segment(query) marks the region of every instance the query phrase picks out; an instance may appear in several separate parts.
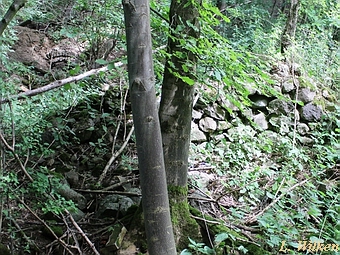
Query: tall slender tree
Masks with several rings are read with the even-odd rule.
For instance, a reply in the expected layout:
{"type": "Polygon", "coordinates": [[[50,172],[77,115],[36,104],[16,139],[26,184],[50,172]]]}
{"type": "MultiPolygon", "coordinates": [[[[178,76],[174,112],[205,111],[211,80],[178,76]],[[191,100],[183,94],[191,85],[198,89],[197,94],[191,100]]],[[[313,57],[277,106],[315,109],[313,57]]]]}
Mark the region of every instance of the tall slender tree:
{"type": "Polygon", "coordinates": [[[154,84],[154,74],[152,58],[151,32],[150,27],[149,0],[123,0],[127,42],[129,83],[131,96],[133,119],[135,128],[142,194],[142,202],[149,255],[177,255],[170,216],[170,214],[162,147],[161,131],[158,114],[154,84]]]}
{"type": "Polygon", "coordinates": [[[195,233],[199,233],[197,223],[190,218],[187,200],[187,181],[188,159],[190,141],[192,110],[193,104],[195,73],[195,69],[197,58],[192,52],[185,47],[185,44],[195,42],[199,37],[199,23],[198,19],[199,13],[198,8],[201,4],[201,0],[172,0],[170,8],[170,37],[169,35],[167,50],[170,56],[165,65],[164,75],[162,87],[162,93],[159,113],[160,117],[166,173],[171,210],[171,214],[174,227],[176,242],[180,249],[187,244],[188,236],[195,237],[195,233]]]}

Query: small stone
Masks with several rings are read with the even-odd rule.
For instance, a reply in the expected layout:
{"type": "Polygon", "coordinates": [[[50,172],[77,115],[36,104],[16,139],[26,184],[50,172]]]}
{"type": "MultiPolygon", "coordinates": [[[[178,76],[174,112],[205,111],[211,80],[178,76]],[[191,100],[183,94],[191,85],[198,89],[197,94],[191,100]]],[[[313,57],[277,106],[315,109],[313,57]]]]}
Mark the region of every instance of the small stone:
{"type": "Polygon", "coordinates": [[[253,121],[258,125],[261,130],[265,130],[268,129],[268,123],[266,119],[266,115],[265,117],[264,113],[260,113],[258,114],[253,116],[253,121]]]}
{"type": "Polygon", "coordinates": [[[220,141],[226,138],[225,135],[226,134],[219,134],[215,136],[214,135],[214,140],[219,141],[220,141]]]}
{"type": "Polygon", "coordinates": [[[295,85],[294,84],[293,79],[288,79],[290,80],[286,80],[282,82],[282,92],[284,93],[288,93],[295,89],[295,85]]]}
{"type": "Polygon", "coordinates": [[[307,134],[310,129],[309,128],[307,124],[303,123],[298,123],[296,127],[297,128],[297,132],[301,135],[303,135],[307,134]]]}
{"type": "Polygon", "coordinates": [[[196,110],[193,110],[192,113],[192,119],[201,119],[201,118],[203,114],[203,113],[196,110]]]}
{"type": "Polygon", "coordinates": [[[227,132],[229,139],[231,139],[231,141],[234,136],[245,136],[254,137],[256,133],[256,131],[251,127],[247,125],[241,124],[238,125],[238,126],[230,128],[227,132]]]}
{"type": "Polygon", "coordinates": [[[310,138],[306,137],[300,137],[299,139],[302,144],[306,145],[310,145],[314,143],[314,140],[310,138]]]}
{"type": "Polygon", "coordinates": [[[131,198],[119,195],[113,194],[115,195],[109,195],[104,198],[100,203],[98,208],[97,217],[103,218],[108,217],[112,217],[112,215],[116,215],[119,212],[122,216],[126,215],[126,214],[128,210],[134,203],[131,199],[131,198]]]}
{"type": "Polygon", "coordinates": [[[226,130],[232,127],[232,124],[226,121],[219,121],[218,123],[217,130],[221,131],[226,130]]]}
{"type": "Polygon", "coordinates": [[[218,104],[214,103],[213,105],[208,105],[204,111],[206,115],[215,119],[220,120],[225,120],[226,114],[225,110],[220,106],[218,104]]]}
{"type": "Polygon", "coordinates": [[[256,88],[256,84],[252,83],[245,83],[243,84],[247,91],[248,91],[249,95],[253,95],[256,94],[257,90],[256,88]]]}
{"type": "Polygon", "coordinates": [[[254,108],[258,109],[265,108],[268,104],[270,99],[267,97],[263,95],[252,95],[254,96],[249,96],[249,98],[252,102],[253,109],[254,108]]]}
{"type": "Polygon", "coordinates": [[[308,103],[314,100],[314,99],[316,95],[316,93],[311,91],[309,88],[303,88],[301,89],[300,89],[297,96],[297,100],[302,101],[304,103],[308,103]]]}
{"type": "Polygon", "coordinates": [[[273,126],[274,130],[275,131],[281,134],[285,134],[289,133],[291,124],[292,124],[290,118],[286,116],[282,116],[278,117],[274,117],[270,118],[269,123],[273,126]]]}
{"type": "Polygon", "coordinates": [[[322,96],[327,99],[331,98],[330,97],[329,91],[325,90],[322,91],[322,96]]]}

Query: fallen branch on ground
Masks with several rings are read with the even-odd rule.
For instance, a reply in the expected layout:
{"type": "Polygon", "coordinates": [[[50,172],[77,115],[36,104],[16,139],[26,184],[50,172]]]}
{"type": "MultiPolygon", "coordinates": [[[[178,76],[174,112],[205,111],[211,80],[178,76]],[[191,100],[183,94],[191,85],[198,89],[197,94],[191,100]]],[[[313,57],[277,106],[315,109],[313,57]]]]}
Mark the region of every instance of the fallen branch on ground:
{"type": "MultiPolygon", "coordinates": [[[[105,72],[109,70],[108,66],[105,66],[100,68],[91,70],[76,76],[69,77],[65,79],[59,80],[57,80],[49,84],[39,88],[20,93],[16,95],[9,96],[8,98],[4,98],[0,99],[0,104],[8,103],[9,102],[14,99],[22,99],[26,97],[31,97],[63,86],[72,82],[76,82],[92,75],[95,75],[101,72],[105,72]]],[[[123,63],[122,62],[118,62],[114,64],[115,67],[119,67],[123,65],[123,63]]]]}

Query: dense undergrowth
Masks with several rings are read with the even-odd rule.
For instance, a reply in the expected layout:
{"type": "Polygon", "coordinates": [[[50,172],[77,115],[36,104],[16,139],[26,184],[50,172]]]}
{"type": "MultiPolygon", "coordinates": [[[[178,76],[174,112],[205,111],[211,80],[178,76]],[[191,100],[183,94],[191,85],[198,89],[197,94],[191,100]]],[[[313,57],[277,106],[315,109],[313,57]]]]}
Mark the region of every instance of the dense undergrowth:
{"type": "MultiPolygon", "coordinates": [[[[238,5],[231,3],[223,18],[206,2],[201,12],[201,23],[202,35],[198,45],[190,40],[183,42],[183,47],[190,49],[200,57],[196,77],[202,86],[197,91],[202,101],[211,102],[222,96],[230,99],[238,108],[245,110],[249,104],[244,83],[254,82],[263,93],[274,93],[268,72],[276,62],[285,60],[292,63],[298,63],[305,77],[317,81],[309,84],[319,91],[327,90],[335,100],[323,108],[326,113],[321,121],[315,124],[312,131],[313,145],[307,146],[300,143],[298,135],[279,135],[269,137],[260,133],[255,137],[249,133],[239,134],[217,141],[213,139],[203,144],[192,144],[191,159],[199,159],[214,166],[214,172],[220,179],[219,185],[226,194],[231,194],[238,204],[228,211],[221,206],[223,224],[248,225],[255,231],[252,241],[261,246],[264,254],[276,254],[284,241],[291,250],[291,254],[297,254],[298,240],[305,240],[340,244],[340,201],[339,197],[340,159],[339,50],[339,4],[334,1],[302,1],[300,21],[293,47],[283,56],[279,51],[280,39],[285,20],[284,12],[269,10],[266,4],[259,1],[255,3],[238,5]],[[209,93],[205,90],[206,86],[210,87],[209,93]]],[[[59,215],[66,209],[72,211],[76,210],[73,203],[66,200],[57,193],[61,175],[37,162],[44,157],[48,158],[62,148],[73,146],[66,136],[74,137],[69,118],[70,111],[80,103],[87,102],[82,110],[86,111],[91,121],[101,116],[104,121],[100,129],[103,134],[113,127],[120,128],[109,116],[99,108],[93,106],[92,99],[99,100],[104,93],[101,88],[108,80],[119,78],[125,82],[126,72],[115,70],[108,74],[101,74],[99,78],[92,77],[78,84],[72,84],[56,91],[2,105],[0,115],[0,131],[4,138],[1,144],[1,170],[0,174],[1,208],[0,227],[0,232],[6,232],[6,240],[14,240],[22,233],[16,229],[15,221],[26,207],[25,198],[30,200],[30,206],[40,213],[52,212],[59,215]],[[20,170],[14,160],[20,160],[22,165],[35,180],[31,183],[26,182],[20,170]],[[57,146],[44,142],[43,135],[52,128],[55,132],[51,135],[57,146]]],[[[63,70],[67,75],[77,73],[93,66],[101,56],[99,50],[108,38],[115,41],[117,47],[125,49],[121,10],[116,8],[121,4],[114,1],[102,6],[99,1],[87,1],[77,0],[73,12],[60,23],[56,22],[67,8],[67,1],[52,1],[48,3],[33,1],[19,14],[17,22],[29,19],[45,24],[55,23],[49,31],[50,36],[58,40],[67,37],[88,43],[90,57],[82,65],[72,66],[71,70],[63,70]],[[93,16],[85,15],[91,9],[93,16]],[[88,22],[81,22],[85,16],[88,22]]],[[[9,61],[7,54],[16,38],[13,28],[9,28],[1,41],[0,51],[1,67],[1,79],[0,84],[1,98],[17,93],[18,76],[30,80],[30,84],[39,87],[49,81],[48,74],[42,78],[29,67],[9,61]]],[[[153,1],[152,21],[155,56],[156,84],[160,86],[166,49],[160,48],[166,41],[168,3],[153,1]]],[[[211,237],[214,241],[209,245],[198,240],[190,240],[190,246],[181,254],[227,254],[224,248],[227,239],[238,239],[233,233],[213,232],[211,237]]],[[[123,117],[131,113],[124,111],[126,85],[115,88],[117,102],[111,104],[110,112],[123,117]]],[[[110,153],[102,135],[88,145],[98,156],[110,153]]],[[[127,171],[135,171],[136,160],[128,154],[122,156],[121,165],[127,171]]],[[[246,254],[253,254],[249,247],[239,246],[232,248],[246,254]]],[[[28,238],[24,243],[27,253],[33,249],[28,238]]],[[[0,6],[3,11],[9,2],[3,1],[0,6]]],[[[321,254],[339,254],[334,252],[321,254]]],[[[126,136],[126,131],[119,130],[126,136]]]]}
{"type": "MultiPolygon", "coordinates": [[[[262,233],[258,237],[262,247],[268,251],[272,249],[277,250],[285,241],[291,250],[299,248],[298,240],[321,240],[326,243],[338,243],[339,237],[339,205],[339,123],[339,106],[337,111],[323,120],[313,131],[314,147],[303,146],[293,141],[293,137],[282,136],[278,134],[275,138],[260,135],[254,139],[253,134],[232,136],[232,142],[226,139],[217,142],[212,142],[192,147],[192,158],[201,158],[205,161],[216,166],[215,170],[217,175],[221,178],[221,184],[226,195],[234,198],[238,205],[225,216],[224,221],[239,224],[249,223],[253,225],[257,217],[258,224],[255,228],[262,233]]],[[[215,254],[212,250],[202,254],[215,254]]],[[[297,252],[292,254],[301,254],[297,252]]]]}

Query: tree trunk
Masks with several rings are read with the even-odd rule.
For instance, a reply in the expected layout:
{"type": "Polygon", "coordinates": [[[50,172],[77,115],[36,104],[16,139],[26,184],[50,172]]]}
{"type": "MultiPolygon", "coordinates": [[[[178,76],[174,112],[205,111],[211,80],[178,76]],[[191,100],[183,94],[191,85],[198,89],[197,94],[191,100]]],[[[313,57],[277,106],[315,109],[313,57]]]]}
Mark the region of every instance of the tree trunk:
{"type": "Polygon", "coordinates": [[[287,49],[291,46],[293,40],[294,40],[297,24],[298,16],[299,4],[299,0],[291,0],[291,4],[286,23],[285,27],[282,34],[281,41],[281,53],[285,53],[287,49]]]}
{"type": "Polygon", "coordinates": [[[0,23],[0,37],[10,22],[14,17],[19,10],[24,6],[27,0],[14,0],[3,18],[0,23]]]}
{"type": "Polygon", "coordinates": [[[190,140],[192,109],[194,90],[193,82],[195,79],[194,72],[195,74],[196,57],[192,52],[184,48],[181,43],[189,43],[189,40],[194,41],[199,37],[198,8],[200,1],[184,0],[182,1],[172,0],[170,10],[170,14],[171,34],[168,40],[168,52],[171,57],[166,61],[162,89],[162,94],[160,106],[160,116],[165,164],[172,218],[177,246],[181,249],[187,244],[188,236],[192,238],[198,237],[198,226],[190,217],[187,200],[187,181],[188,159],[190,140]],[[189,22],[192,26],[188,25],[189,22]]]}
{"type": "Polygon", "coordinates": [[[142,194],[142,200],[146,232],[148,244],[148,251],[150,255],[177,255],[174,239],[170,216],[170,214],[165,171],[160,127],[154,85],[154,75],[152,59],[151,34],[150,28],[149,5],[148,0],[123,0],[127,42],[129,83],[131,96],[133,119],[135,128],[142,194]]]}

